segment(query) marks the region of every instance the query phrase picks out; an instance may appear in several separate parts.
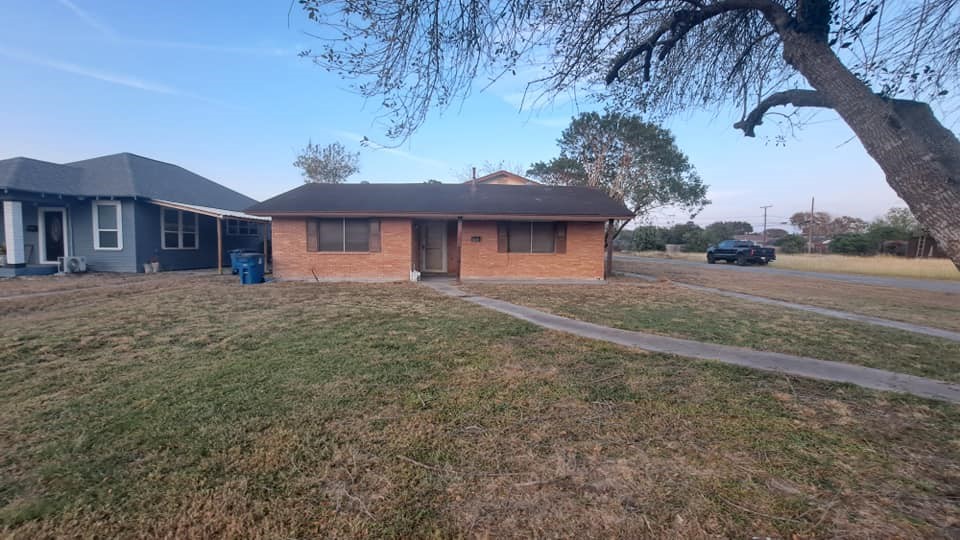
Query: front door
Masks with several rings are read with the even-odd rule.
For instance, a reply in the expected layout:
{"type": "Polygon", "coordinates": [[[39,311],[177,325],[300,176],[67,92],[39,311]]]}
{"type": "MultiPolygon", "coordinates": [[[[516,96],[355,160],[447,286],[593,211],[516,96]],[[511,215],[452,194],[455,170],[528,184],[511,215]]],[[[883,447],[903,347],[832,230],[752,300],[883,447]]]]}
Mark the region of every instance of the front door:
{"type": "Polygon", "coordinates": [[[66,210],[61,208],[41,208],[39,214],[40,263],[53,264],[58,262],[58,258],[66,256],[67,239],[66,224],[66,210]]]}
{"type": "Polygon", "coordinates": [[[447,238],[446,229],[446,222],[426,222],[422,228],[421,237],[421,264],[422,272],[434,273],[445,273],[447,270],[447,257],[446,242],[447,238]]]}

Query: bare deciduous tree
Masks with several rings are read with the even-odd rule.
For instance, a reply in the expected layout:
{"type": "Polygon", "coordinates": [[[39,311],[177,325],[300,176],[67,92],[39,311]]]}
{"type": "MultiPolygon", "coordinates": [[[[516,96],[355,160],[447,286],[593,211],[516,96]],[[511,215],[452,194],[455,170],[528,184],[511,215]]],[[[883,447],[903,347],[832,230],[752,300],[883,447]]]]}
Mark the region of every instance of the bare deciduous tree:
{"type": "Polygon", "coordinates": [[[831,108],[847,123],[885,174],[888,182],[960,268],[960,140],[939,122],[928,104],[956,88],[960,73],[960,0],[587,0],[580,2],[522,0],[441,2],[436,0],[299,0],[308,17],[319,24],[320,51],[303,51],[320,64],[358,80],[357,88],[363,95],[380,98],[393,123],[388,135],[402,138],[418,128],[432,107],[443,107],[472,90],[478,76],[496,78],[529,64],[544,68],[544,75],[532,82],[532,89],[547,95],[605,82],[609,96],[636,109],[665,114],[694,107],[736,104],[743,108],[743,119],[734,126],[751,137],[771,109],[781,106],[831,108]]]}

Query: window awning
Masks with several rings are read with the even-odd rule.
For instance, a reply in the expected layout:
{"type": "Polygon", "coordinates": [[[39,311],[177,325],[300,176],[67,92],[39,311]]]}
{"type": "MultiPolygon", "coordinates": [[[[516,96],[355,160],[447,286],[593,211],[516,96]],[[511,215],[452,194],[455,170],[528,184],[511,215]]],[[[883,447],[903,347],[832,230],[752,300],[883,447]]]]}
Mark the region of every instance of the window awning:
{"type": "Polygon", "coordinates": [[[272,218],[263,216],[257,216],[237,211],[216,208],[162,200],[153,199],[148,202],[163,207],[191,212],[216,218],[230,218],[249,221],[264,222],[270,222],[272,218]]]}

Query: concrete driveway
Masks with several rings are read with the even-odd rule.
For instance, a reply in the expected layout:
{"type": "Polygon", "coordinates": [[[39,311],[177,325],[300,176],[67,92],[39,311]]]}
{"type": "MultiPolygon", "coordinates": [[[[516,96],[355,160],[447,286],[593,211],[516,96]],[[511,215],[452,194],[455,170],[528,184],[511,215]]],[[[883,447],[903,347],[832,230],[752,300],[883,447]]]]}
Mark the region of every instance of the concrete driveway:
{"type": "Polygon", "coordinates": [[[789,276],[837,281],[859,284],[947,293],[960,293],[960,281],[933,280],[834,273],[816,272],[776,268],[776,260],[769,266],[749,266],[741,267],[723,264],[709,265],[705,262],[649,257],[640,257],[625,255],[614,255],[615,261],[649,263],[689,267],[693,266],[702,269],[721,272],[752,272],[782,276],[789,276]]]}

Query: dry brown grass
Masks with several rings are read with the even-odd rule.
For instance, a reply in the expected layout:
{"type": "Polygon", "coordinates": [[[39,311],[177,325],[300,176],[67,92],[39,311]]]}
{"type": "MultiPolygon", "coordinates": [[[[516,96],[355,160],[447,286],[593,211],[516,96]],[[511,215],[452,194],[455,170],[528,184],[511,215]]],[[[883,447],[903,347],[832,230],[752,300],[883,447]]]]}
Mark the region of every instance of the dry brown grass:
{"type": "Polygon", "coordinates": [[[745,274],[732,269],[728,271],[683,265],[668,265],[652,262],[617,260],[614,265],[617,270],[649,275],[664,279],[751,294],[792,302],[806,304],[952,330],[960,332],[960,294],[956,294],[839,282],[813,278],[789,277],[755,273],[745,274]]]}
{"type": "Polygon", "coordinates": [[[617,279],[601,285],[469,284],[466,288],[471,292],[541,309],[560,315],[612,327],[695,340],[850,363],[960,383],[960,344],[952,341],[849,321],[682,288],[668,282],[651,283],[628,279],[617,279]]]}
{"type": "Polygon", "coordinates": [[[226,280],[206,279],[163,290],[116,289],[95,298],[69,294],[50,304],[10,299],[0,323],[0,423],[0,528],[12,537],[519,537],[927,537],[955,535],[960,518],[956,488],[960,483],[960,410],[955,406],[843,386],[771,376],[715,364],[642,353],[546,331],[412,285],[286,284],[242,288],[226,280]]]}
{"type": "MultiPolygon", "coordinates": [[[[776,268],[781,268],[815,272],[828,272],[926,279],[951,280],[960,280],[960,272],[949,259],[906,258],[886,255],[868,256],[855,256],[828,254],[786,254],[778,253],[776,261],[772,263],[776,268]]],[[[636,256],[677,259],[706,263],[705,253],[687,253],[683,252],[667,254],[659,251],[630,252],[636,256]]]]}

